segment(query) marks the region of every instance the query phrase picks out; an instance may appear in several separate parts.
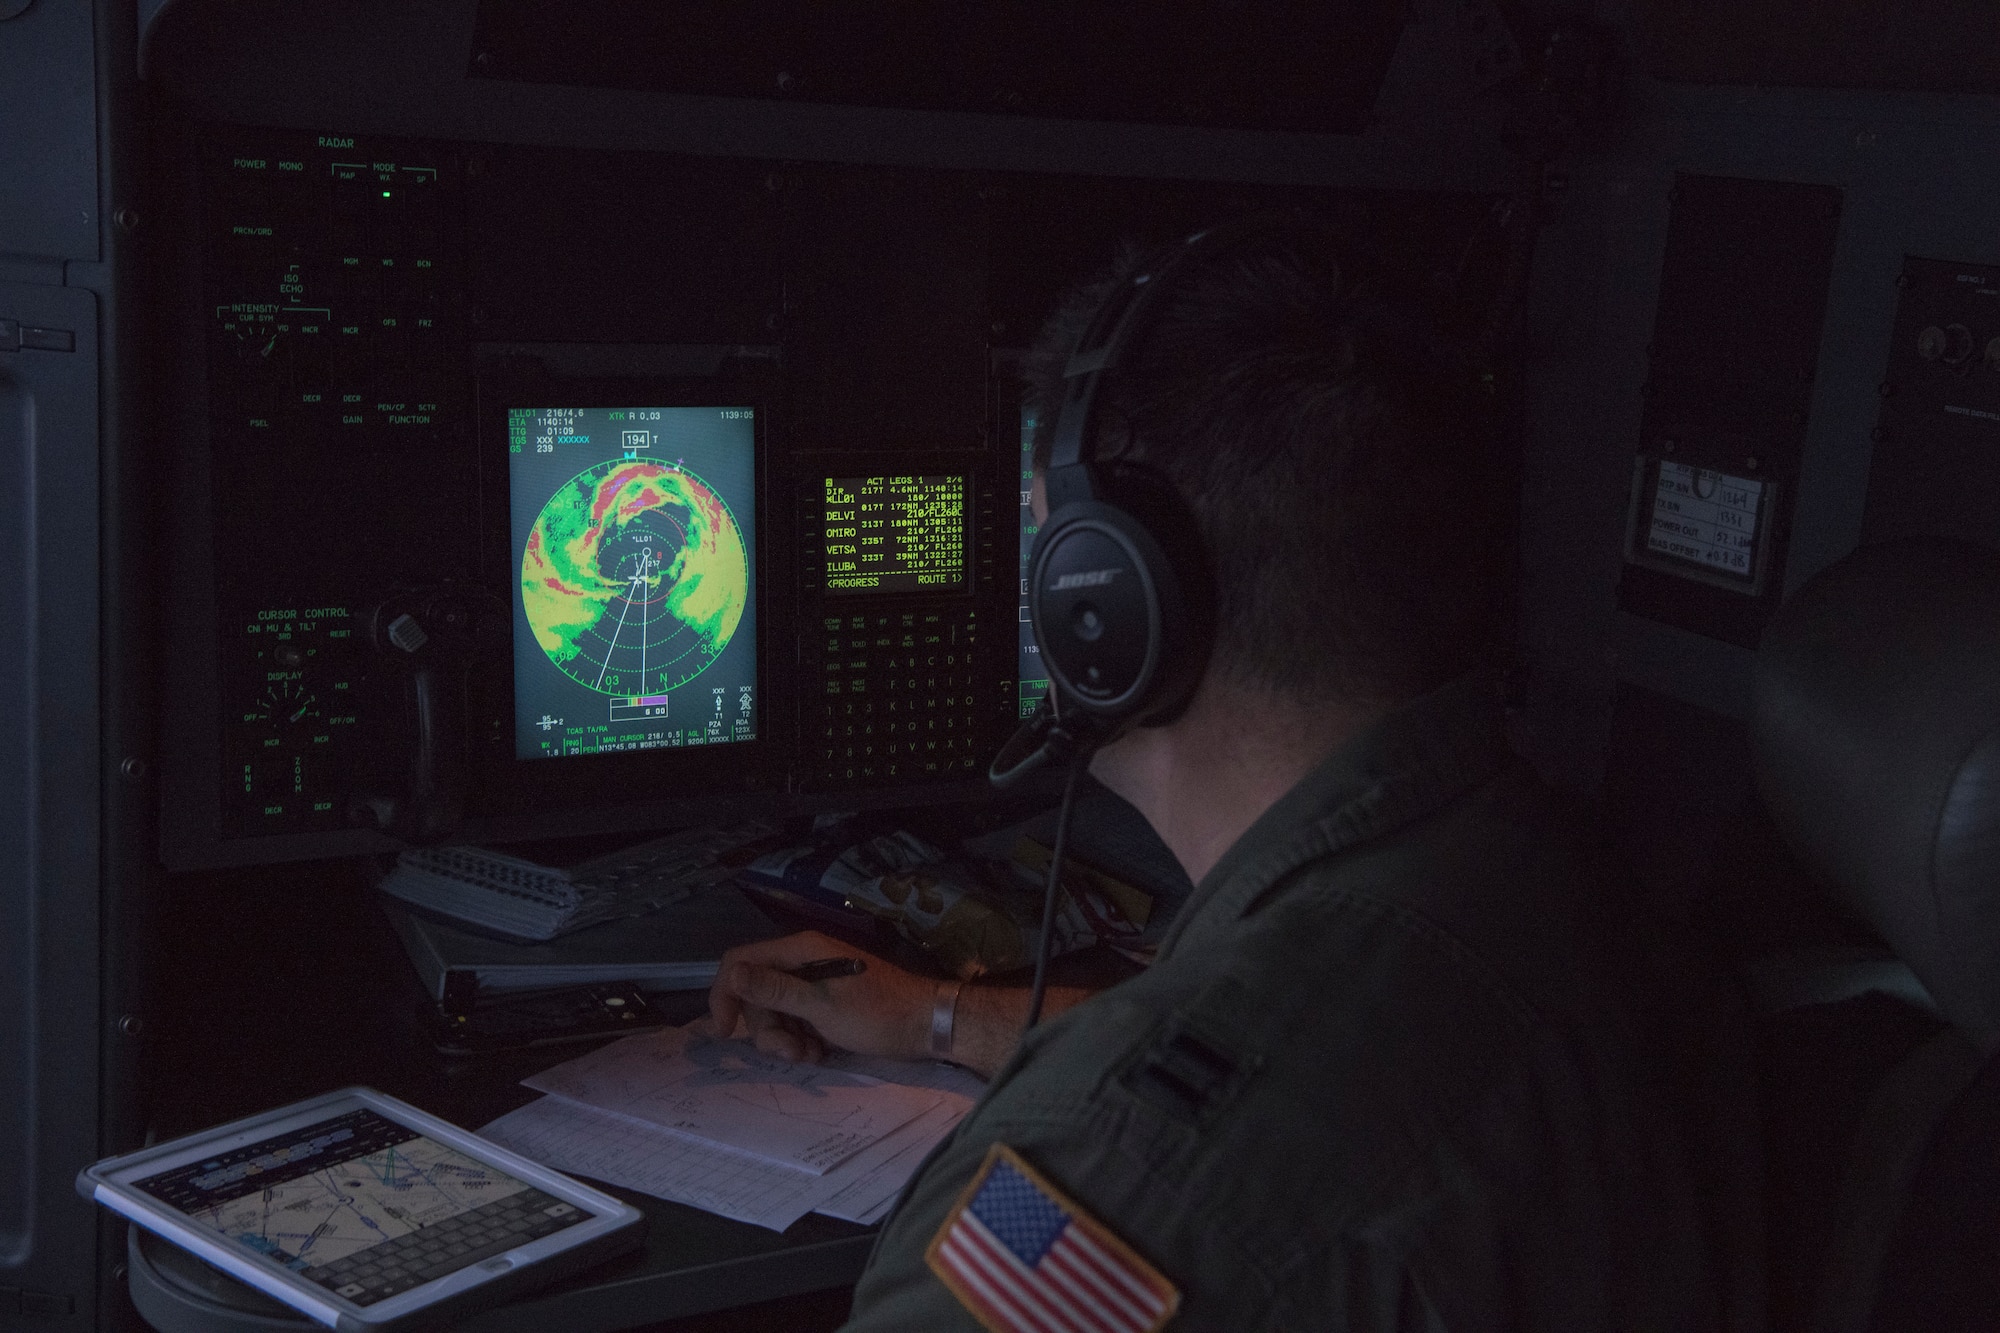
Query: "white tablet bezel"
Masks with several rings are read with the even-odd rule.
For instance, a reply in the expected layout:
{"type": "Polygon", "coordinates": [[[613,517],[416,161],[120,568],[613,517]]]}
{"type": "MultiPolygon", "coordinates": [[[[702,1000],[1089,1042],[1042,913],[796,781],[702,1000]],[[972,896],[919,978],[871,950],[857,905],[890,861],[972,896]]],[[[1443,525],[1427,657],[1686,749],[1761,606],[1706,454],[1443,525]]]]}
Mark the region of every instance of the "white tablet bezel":
{"type": "Polygon", "coordinates": [[[328,1327],[387,1325],[638,1223],[644,1214],[614,1198],[370,1088],[351,1087],[88,1166],[77,1177],[80,1192],[328,1327]],[[584,1221],[370,1305],[360,1306],[225,1238],[140,1189],[135,1181],[364,1109],[506,1173],[590,1214],[584,1221]],[[502,1258],[512,1261],[499,1267],[488,1266],[502,1258]]]}

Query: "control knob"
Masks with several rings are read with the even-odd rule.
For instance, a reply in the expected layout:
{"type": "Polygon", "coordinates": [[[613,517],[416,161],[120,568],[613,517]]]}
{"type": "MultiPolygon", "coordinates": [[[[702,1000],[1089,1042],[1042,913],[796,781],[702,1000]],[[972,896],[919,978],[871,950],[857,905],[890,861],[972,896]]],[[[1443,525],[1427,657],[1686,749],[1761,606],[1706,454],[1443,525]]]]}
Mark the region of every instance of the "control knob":
{"type": "Polygon", "coordinates": [[[1962,365],[1971,359],[1975,346],[1973,334],[1965,324],[1954,323],[1946,326],[1929,325],[1918,334],[1917,349],[1919,356],[1928,361],[1936,361],[1953,366],[1962,365]]]}

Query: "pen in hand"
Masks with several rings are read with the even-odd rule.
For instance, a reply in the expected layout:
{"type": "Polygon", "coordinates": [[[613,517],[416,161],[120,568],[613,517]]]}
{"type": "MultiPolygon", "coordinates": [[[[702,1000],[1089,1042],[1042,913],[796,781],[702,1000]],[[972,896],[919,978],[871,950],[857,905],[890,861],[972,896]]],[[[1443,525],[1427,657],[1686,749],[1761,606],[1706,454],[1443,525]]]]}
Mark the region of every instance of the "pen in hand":
{"type": "Polygon", "coordinates": [[[788,975],[807,982],[819,982],[837,978],[859,975],[867,970],[865,960],[853,957],[835,957],[811,961],[792,969],[785,969],[788,975]]]}

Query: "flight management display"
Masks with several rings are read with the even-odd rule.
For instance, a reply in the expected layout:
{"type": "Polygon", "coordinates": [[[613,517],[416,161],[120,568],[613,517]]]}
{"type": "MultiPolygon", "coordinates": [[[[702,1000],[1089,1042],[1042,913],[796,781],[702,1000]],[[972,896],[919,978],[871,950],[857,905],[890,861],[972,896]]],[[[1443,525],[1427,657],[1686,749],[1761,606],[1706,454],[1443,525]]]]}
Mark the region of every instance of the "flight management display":
{"type": "Polygon", "coordinates": [[[750,741],[756,739],[755,500],[755,414],[749,406],[652,408],[540,407],[509,409],[510,513],[515,561],[515,726],[517,758],[530,759],[750,741]]]}
{"type": "Polygon", "coordinates": [[[969,512],[970,480],[961,474],[824,478],[824,517],[827,546],[827,592],[837,595],[923,591],[954,591],[965,587],[968,577],[969,512]]]}

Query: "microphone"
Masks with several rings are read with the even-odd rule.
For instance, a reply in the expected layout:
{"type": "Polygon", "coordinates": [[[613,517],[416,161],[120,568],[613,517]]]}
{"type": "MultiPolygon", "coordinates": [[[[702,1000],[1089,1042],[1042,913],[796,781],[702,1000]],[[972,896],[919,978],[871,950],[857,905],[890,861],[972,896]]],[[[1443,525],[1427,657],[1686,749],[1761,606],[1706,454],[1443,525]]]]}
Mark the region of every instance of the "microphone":
{"type": "Polygon", "coordinates": [[[1003,789],[1051,763],[1065,767],[1095,747],[1102,739],[1093,721],[1086,715],[1079,723],[1064,720],[1054,702],[1054,686],[1042,697],[1035,710],[1000,750],[989,768],[988,779],[994,787],[1003,789]]]}
{"type": "Polygon", "coordinates": [[[1077,723],[1066,722],[1059,712],[1053,683],[1034,711],[999,752],[989,769],[989,781],[997,788],[1005,788],[1050,763],[1066,771],[1045,888],[1041,922],[1029,1006],[1022,1031],[1036,1027],[1042,1012],[1061,892],[1061,876],[1078,783],[1091,751],[1108,738],[1092,716],[1083,713],[1077,723]]]}

